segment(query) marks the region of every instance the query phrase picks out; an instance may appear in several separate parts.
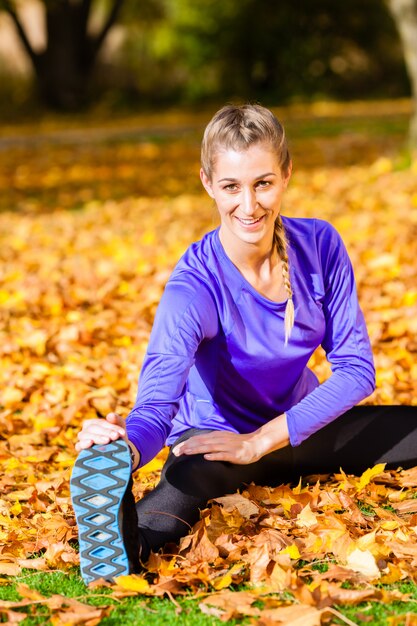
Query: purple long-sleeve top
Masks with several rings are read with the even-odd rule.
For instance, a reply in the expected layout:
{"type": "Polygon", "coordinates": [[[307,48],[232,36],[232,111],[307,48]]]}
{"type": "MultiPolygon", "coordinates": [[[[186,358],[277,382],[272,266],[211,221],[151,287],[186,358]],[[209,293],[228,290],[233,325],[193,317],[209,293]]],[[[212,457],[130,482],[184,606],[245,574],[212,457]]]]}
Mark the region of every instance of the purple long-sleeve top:
{"type": "Polygon", "coordinates": [[[249,433],[282,413],[286,413],[291,446],[295,446],[369,395],[374,389],[375,372],[368,334],[358,302],[352,266],[341,238],[333,226],[323,220],[282,217],[288,241],[289,266],[295,312],[295,322],[289,342],[285,347],[284,317],[286,303],[273,302],[259,293],[243,276],[224,251],[217,228],[190,246],[175,268],[167,284],[158,308],[141,372],[136,402],[127,419],[127,436],[141,453],[141,466],[152,459],[166,442],[169,446],[186,430],[193,427],[249,433]],[[307,365],[310,356],[321,343],[333,370],[331,375],[322,385],[307,365]]]}

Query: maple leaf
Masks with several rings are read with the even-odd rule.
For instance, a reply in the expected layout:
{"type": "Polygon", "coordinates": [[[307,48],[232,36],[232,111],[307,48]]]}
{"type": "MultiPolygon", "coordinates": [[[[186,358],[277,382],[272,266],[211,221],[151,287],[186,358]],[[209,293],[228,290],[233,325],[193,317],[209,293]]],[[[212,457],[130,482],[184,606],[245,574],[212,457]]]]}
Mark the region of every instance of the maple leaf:
{"type": "Polygon", "coordinates": [[[372,479],[377,476],[385,470],[386,463],[381,463],[376,465],[372,468],[367,469],[361,476],[357,484],[357,490],[360,491],[366,486],[367,486],[372,479]]]}

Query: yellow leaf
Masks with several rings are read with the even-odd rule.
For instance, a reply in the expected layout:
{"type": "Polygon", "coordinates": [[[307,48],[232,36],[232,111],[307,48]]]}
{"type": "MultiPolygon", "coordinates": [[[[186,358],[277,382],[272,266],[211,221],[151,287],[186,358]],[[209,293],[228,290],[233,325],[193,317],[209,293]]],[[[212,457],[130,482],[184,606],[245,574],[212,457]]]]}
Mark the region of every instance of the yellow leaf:
{"type": "Polygon", "coordinates": [[[405,293],[403,297],[403,304],[406,306],[413,306],[417,301],[417,290],[413,289],[411,289],[405,293]]]}
{"type": "Polygon", "coordinates": [[[301,477],[300,477],[298,485],[294,488],[292,490],[295,495],[299,495],[301,492],[302,485],[302,481],[301,477]]]}
{"type": "Polygon", "coordinates": [[[381,523],[381,528],[384,530],[391,531],[397,529],[398,527],[399,526],[397,521],[393,520],[388,520],[386,521],[381,523]]]}
{"type": "Polygon", "coordinates": [[[301,558],[301,555],[298,548],[296,544],[293,544],[289,546],[279,552],[279,554],[287,554],[289,555],[291,559],[296,560],[301,558]]]}
{"type": "Polygon", "coordinates": [[[369,484],[373,478],[383,472],[387,463],[380,463],[371,468],[367,469],[361,476],[359,481],[357,484],[357,490],[359,491],[369,484]]]}
{"type": "Polygon", "coordinates": [[[212,581],[212,585],[216,590],[220,590],[229,587],[232,583],[232,577],[230,573],[231,572],[228,572],[222,576],[216,578],[212,581]]]}
{"type": "Polygon", "coordinates": [[[291,509],[291,508],[294,504],[298,504],[296,500],[290,497],[284,497],[280,499],[280,503],[286,513],[290,513],[291,509]]]}
{"type": "Polygon", "coordinates": [[[233,582],[233,576],[238,573],[242,571],[243,566],[242,563],[235,563],[230,569],[230,570],[223,575],[215,578],[211,584],[216,590],[220,590],[229,587],[233,582]]]}
{"type": "Polygon", "coordinates": [[[4,466],[6,470],[11,472],[17,469],[21,469],[24,465],[20,459],[14,458],[10,458],[5,462],[4,466]]]}
{"type": "Polygon", "coordinates": [[[131,337],[127,336],[123,336],[121,337],[115,338],[113,341],[113,345],[117,346],[118,347],[127,347],[131,345],[132,341],[131,337]]]}
{"type": "Polygon", "coordinates": [[[370,168],[370,172],[376,176],[388,173],[392,171],[392,161],[386,157],[380,157],[372,164],[370,168]]]}
{"type": "Polygon", "coordinates": [[[126,590],[135,591],[139,593],[148,593],[150,588],[149,584],[146,579],[142,576],[136,575],[128,575],[124,576],[119,576],[115,578],[115,581],[119,587],[126,590]]]}
{"type": "Polygon", "coordinates": [[[388,572],[381,577],[381,583],[385,584],[389,584],[396,583],[404,577],[402,573],[400,568],[395,565],[389,562],[387,566],[388,572]]]}
{"type": "Polygon", "coordinates": [[[57,425],[57,420],[53,417],[41,413],[34,416],[33,423],[34,427],[37,432],[40,432],[46,429],[52,428],[57,425]]]}
{"type": "Polygon", "coordinates": [[[5,304],[9,299],[11,297],[9,292],[5,290],[1,289],[3,290],[0,290],[0,305],[5,304]]]}
{"type": "Polygon", "coordinates": [[[156,457],[155,458],[141,468],[140,468],[139,472],[142,476],[142,474],[146,474],[160,470],[164,464],[164,460],[162,458],[156,457]]]}
{"type": "Polygon", "coordinates": [[[19,515],[22,511],[22,507],[19,501],[16,501],[14,505],[10,508],[10,513],[14,515],[19,515]]]}
{"type": "Polygon", "coordinates": [[[145,245],[152,245],[155,243],[156,237],[156,233],[153,231],[149,230],[144,233],[141,238],[141,243],[145,245]]]}

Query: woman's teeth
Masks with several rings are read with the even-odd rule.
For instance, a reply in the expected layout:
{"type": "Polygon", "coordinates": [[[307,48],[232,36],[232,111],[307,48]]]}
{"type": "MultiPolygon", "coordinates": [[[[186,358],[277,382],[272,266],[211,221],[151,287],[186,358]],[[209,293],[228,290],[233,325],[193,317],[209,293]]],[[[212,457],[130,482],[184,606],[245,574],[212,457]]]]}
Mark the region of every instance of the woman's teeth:
{"type": "Polygon", "coordinates": [[[261,217],[260,217],[256,219],[246,219],[238,218],[240,222],[241,222],[246,225],[250,225],[260,221],[261,217]]]}

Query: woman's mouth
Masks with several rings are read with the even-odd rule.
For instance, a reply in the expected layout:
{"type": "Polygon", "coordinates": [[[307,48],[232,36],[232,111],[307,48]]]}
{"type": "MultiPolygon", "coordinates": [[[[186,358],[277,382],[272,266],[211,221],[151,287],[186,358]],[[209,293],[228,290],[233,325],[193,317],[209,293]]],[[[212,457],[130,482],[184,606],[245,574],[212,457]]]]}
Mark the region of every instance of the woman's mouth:
{"type": "Polygon", "coordinates": [[[244,218],[236,217],[236,218],[240,223],[242,225],[245,227],[251,227],[257,225],[262,220],[264,216],[262,216],[258,218],[244,218]]]}

